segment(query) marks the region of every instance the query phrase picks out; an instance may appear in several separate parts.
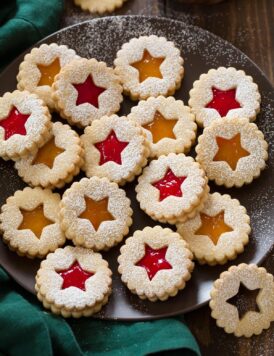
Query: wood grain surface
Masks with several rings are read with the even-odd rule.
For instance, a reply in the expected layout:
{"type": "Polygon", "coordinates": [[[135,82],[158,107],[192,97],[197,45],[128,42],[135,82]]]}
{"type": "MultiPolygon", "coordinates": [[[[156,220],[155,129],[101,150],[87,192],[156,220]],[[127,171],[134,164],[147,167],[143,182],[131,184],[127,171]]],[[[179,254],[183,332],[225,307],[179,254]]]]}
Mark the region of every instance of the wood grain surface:
{"type": "MultiPolygon", "coordinates": [[[[263,70],[270,81],[274,84],[274,0],[228,0],[215,5],[190,5],[184,4],[183,0],[128,0],[121,9],[117,10],[113,15],[132,14],[137,14],[168,17],[180,20],[187,24],[197,25],[212,32],[235,45],[247,55],[263,70]]],[[[269,329],[258,336],[254,336],[250,339],[238,338],[227,334],[221,329],[216,326],[215,322],[210,316],[210,308],[206,306],[185,315],[186,321],[196,338],[200,346],[203,355],[213,355],[232,356],[236,355],[247,356],[274,356],[274,321],[269,329]]],[[[62,21],[63,27],[93,18],[91,14],[82,11],[72,4],[72,0],[67,0],[65,12],[62,21]]],[[[274,249],[271,250],[263,265],[270,273],[274,274],[274,249]]]]}

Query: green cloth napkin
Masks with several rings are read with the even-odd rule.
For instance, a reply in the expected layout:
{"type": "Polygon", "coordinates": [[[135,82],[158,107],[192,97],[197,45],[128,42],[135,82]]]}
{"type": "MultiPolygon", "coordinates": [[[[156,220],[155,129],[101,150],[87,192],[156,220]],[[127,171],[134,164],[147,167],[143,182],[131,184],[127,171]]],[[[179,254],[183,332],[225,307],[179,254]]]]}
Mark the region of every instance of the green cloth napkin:
{"type": "MultiPolygon", "coordinates": [[[[181,355],[200,355],[197,343],[181,318],[166,319],[157,321],[128,323],[122,322],[101,321],[90,318],[84,318],[67,321],[44,310],[35,297],[26,292],[14,282],[10,278],[0,267],[0,354],[15,356],[28,355],[36,356],[63,355],[109,355],[113,356],[124,355],[145,355],[151,353],[168,350],[173,350],[181,355]]],[[[63,2],[59,0],[8,0],[0,3],[0,68],[2,68],[22,51],[48,34],[57,30],[61,13],[63,8],[63,2]]]]}

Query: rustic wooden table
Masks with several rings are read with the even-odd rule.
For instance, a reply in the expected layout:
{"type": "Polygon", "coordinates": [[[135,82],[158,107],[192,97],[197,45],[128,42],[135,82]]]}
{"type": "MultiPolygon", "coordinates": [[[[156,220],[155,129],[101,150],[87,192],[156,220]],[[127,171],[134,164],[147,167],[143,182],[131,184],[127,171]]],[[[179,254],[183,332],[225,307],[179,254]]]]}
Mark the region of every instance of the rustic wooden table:
{"type": "MultiPolygon", "coordinates": [[[[227,0],[217,5],[185,5],[181,0],[128,0],[121,9],[114,13],[118,15],[125,14],[137,14],[157,16],[164,16],[180,20],[187,24],[196,25],[208,30],[232,43],[252,59],[266,74],[271,82],[274,83],[274,28],[273,24],[274,14],[274,0],[227,0]]],[[[215,322],[210,316],[210,308],[206,306],[188,314],[184,318],[198,341],[203,355],[218,355],[227,356],[239,355],[246,356],[274,356],[274,324],[260,335],[248,339],[235,337],[227,334],[221,329],[216,326],[215,322]]],[[[66,8],[62,23],[63,27],[93,18],[90,14],[83,12],[68,0],[66,4],[66,8]]],[[[270,273],[274,274],[274,248],[263,264],[270,273]]]]}

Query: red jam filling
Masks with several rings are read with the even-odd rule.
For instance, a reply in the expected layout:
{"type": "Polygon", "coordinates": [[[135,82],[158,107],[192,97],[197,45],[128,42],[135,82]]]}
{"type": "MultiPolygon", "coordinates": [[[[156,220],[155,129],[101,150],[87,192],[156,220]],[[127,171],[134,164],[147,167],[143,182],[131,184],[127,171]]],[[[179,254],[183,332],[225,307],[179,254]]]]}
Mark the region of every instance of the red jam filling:
{"type": "Polygon", "coordinates": [[[146,269],[149,279],[152,280],[159,270],[172,269],[172,267],[170,263],[165,258],[168,247],[165,247],[158,249],[155,250],[148,245],[145,245],[145,254],[143,258],[138,262],[135,265],[146,269]]]}
{"type": "Polygon", "coordinates": [[[13,107],[7,117],[0,121],[0,126],[5,130],[5,134],[4,139],[7,140],[11,137],[16,134],[22,135],[26,135],[26,130],[25,125],[30,115],[31,114],[23,114],[15,107],[13,107]]]}
{"type": "Polygon", "coordinates": [[[107,162],[112,161],[120,165],[122,164],[122,161],[121,154],[126,147],[130,143],[128,142],[119,141],[114,131],[112,130],[106,139],[103,141],[95,144],[95,146],[99,151],[101,155],[99,164],[102,165],[107,162]]]}
{"type": "Polygon", "coordinates": [[[94,273],[91,273],[83,270],[78,261],[75,261],[68,269],[61,271],[56,272],[63,278],[62,290],[71,287],[75,287],[85,291],[85,283],[87,279],[94,275],[94,273]]]}
{"type": "Polygon", "coordinates": [[[99,96],[107,89],[98,86],[95,84],[91,75],[89,75],[85,81],[85,82],[78,84],[73,84],[74,88],[78,91],[78,95],[76,103],[77,106],[86,103],[88,103],[92,105],[97,108],[99,107],[99,102],[98,104],[99,96]]]}
{"type": "Polygon", "coordinates": [[[235,109],[241,108],[241,106],[237,100],[236,99],[236,89],[234,88],[229,90],[223,91],[217,88],[213,87],[212,90],[213,95],[213,99],[206,105],[206,108],[210,108],[214,109],[218,111],[221,117],[225,117],[230,110],[235,109]]]}
{"type": "Polygon", "coordinates": [[[181,187],[182,184],[187,177],[183,176],[182,177],[178,177],[173,173],[171,169],[168,169],[164,177],[160,180],[152,184],[153,186],[159,190],[160,194],[159,200],[161,201],[170,196],[182,197],[183,193],[181,187]]]}

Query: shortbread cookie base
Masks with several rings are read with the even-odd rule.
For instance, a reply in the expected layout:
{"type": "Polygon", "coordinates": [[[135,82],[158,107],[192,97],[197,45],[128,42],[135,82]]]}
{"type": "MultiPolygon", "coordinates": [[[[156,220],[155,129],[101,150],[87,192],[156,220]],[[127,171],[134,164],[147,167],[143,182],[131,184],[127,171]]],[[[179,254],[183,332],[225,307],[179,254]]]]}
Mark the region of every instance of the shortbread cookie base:
{"type": "Polygon", "coordinates": [[[116,9],[120,8],[126,0],[74,0],[74,3],[79,6],[84,10],[88,11],[91,13],[96,13],[100,14],[113,12],[116,9]]]}

